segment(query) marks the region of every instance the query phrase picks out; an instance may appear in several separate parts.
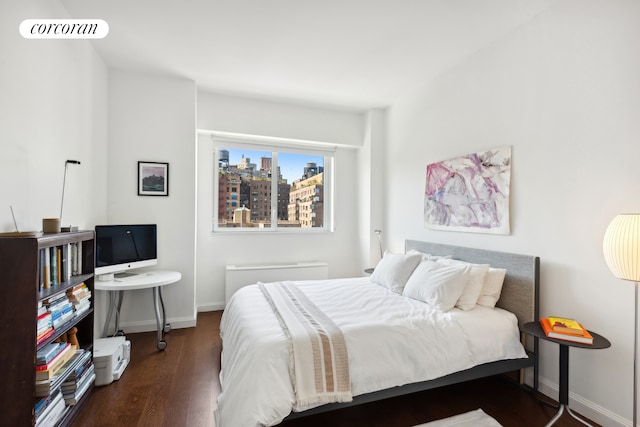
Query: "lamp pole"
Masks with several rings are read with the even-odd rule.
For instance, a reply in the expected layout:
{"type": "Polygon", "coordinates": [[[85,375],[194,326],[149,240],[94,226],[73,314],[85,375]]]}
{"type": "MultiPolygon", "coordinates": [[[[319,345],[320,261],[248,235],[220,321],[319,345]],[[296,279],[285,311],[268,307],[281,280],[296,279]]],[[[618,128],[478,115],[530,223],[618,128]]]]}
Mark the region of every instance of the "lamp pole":
{"type": "Polygon", "coordinates": [[[637,351],[638,321],[638,282],[634,281],[635,294],[634,325],[634,352],[633,375],[633,422],[632,426],[637,427],[637,351]]]}
{"type": "Polygon", "coordinates": [[[640,279],[640,263],[638,259],[640,252],[640,214],[617,214],[606,229],[603,241],[603,249],[606,263],[614,275],[621,279],[634,282],[634,308],[634,350],[633,373],[633,427],[637,427],[637,363],[638,319],[638,283],[640,279]]]}
{"type": "Polygon", "coordinates": [[[64,199],[66,180],[67,168],[68,164],[77,164],[77,165],[81,164],[81,162],[77,160],[66,160],[65,162],[65,166],[63,180],[62,194],[61,201],[60,214],[59,218],[62,223],[62,218],[64,199]]]}

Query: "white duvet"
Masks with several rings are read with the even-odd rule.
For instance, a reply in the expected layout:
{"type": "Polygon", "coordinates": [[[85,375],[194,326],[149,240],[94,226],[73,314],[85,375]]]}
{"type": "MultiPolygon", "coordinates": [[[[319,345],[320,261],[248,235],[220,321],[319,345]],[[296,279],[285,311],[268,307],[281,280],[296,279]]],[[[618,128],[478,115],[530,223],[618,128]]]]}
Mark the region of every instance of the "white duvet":
{"type": "MultiPolygon", "coordinates": [[[[504,310],[478,306],[467,312],[456,308],[444,313],[431,308],[428,304],[394,293],[384,287],[370,283],[368,277],[360,278],[296,282],[304,293],[340,327],[346,339],[353,396],[402,385],[436,378],[492,361],[527,357],[520,342],[516,316],[504,310]]],[[[222,389],[215,414],[217,427],[248,427],[277,424],[293,410],[304,410],[293,406],[295,399],[289,373],[289,353],[287,339],[270,307],[257,285],[242,288],[232,296],[223,314],[220,327],[223,344],[220,379],[222,389]]]]}

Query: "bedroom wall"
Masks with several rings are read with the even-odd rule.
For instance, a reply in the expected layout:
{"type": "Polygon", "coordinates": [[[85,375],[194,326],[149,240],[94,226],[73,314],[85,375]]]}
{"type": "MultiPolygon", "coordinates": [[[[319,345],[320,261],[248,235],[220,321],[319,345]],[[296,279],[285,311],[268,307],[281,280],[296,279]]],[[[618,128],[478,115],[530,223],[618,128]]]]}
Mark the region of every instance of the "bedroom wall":
{"type": "MultiPolygon", "coordinates": [[[[167,317],[174,328],[194,326],[196,321],[195,286],[195,199],[196,185],[195,158],[196,124],[195,81],[115,69],[111,69],[109,75],[109,125],[108,162],[107,223],[154,223],[158,225],[158,265],[154,268],[179,271],[183,278],[177,283],[165,286],[163,290],[167,317]],[[169,162],[169,197],[137,195],[138,161],[169,162]]],[[[122,310],[122,323],[126,332],[150,331],[156,328],[151,289],[126,292],[122,310]]],[[[98,292],[96,303],[96,323],[102,327],[108,297],[106,292],[98,292]]]]}
{"type": "MultiPolygon", "coordinates": [[[[404,239],[410,238],[536,255],[541,257],[541,316],[557,315],[574,317],[612,342],[611,349],[593,351],[572,349],[570,356],[570,406],[599,423],[608,426],[629,425],[632,413],[632,393],[634,297],[634,284],[613,278],[602,256],[602,238],[609,221],[618,213],[640,211],[640,168],[636,165],[640,154],[640,53],[635,42],[640,39],[640,3],[634,1],[564,0],[501,40],[474,54],[427,86],[406,95],[390,108],[386,152],[385,211],[388,248],[401,252],[404,239]],[[511,234],[507,236],[426,230],[422,224],[426,164],[503,145],[512,145],[511,206],[511,234]]],[[[541,390],[557,399],[558,369],[558,346],[543,341],[541,345],[541,390]]]]}
{"type": "Polygon", "coordinates": [[[15,231],[10,209],[12,205],[20,231],[42,231],[42,217],[59,217],[65,160],[70,159],[82,161],[80,166],[72,165],[68,167],[63,216],[64,223],[87,228],[95,222],[104,219],[106,183],[107,99],[107,67],[86,40],[26,40],[19,33],[17,23],[29,18],[64,18],[69,16],[59,2],[10,0],[0,3],[0,123],[0,148],[2,165],[0,169],[0,231],[15,231]]]}
{"type": "Polygon", "coordinates": [[[365,129],[364,114],[357,112],[266,101],[198,91],[198,129],[325,142],[339,146],[335,155],[335,231],[331,233],[236,233],[212,232],[213,202],[212,177],[213,148],[210,136],[201,134],[198,138],[197,156],[198,184],[197,211],[197,308],[202,311],[223,309],[225,299],[224,288],[225,266],[229,264],[260,264],[311,261],[323,261],[329,263],[329,277],[361,276],[363,263],[359,243],[358,220],[363,211],[353,202],[359,190],[357,148],[363,144],[365,129]]]}

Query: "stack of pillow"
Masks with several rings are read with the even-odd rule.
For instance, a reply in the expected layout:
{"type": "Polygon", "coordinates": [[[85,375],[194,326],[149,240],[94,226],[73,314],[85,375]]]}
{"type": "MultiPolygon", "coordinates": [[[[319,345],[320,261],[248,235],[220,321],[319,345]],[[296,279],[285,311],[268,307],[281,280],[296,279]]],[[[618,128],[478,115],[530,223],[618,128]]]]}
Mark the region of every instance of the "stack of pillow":
{"type": "Polygon", "coordinates": [[[494,308],[499,298],[506,273],[505,269],[491,267],[487,264],[475,264],[453,259],[449,257],[438,257],[411,250],[405,254],[397,254],[386,252],[371,276],[371,281],[388,288],[394,292],[425,302],[442,311],[446,311],[456,307],[462,310],[471,310],[477,305],[494,308]]]}

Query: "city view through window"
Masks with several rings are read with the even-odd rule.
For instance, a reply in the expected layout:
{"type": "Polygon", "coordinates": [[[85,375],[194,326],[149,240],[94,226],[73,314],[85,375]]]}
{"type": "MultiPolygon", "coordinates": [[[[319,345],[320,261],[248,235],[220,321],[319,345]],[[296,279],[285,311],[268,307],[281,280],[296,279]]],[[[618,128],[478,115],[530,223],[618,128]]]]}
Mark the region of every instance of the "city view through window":
{"type": "Polygon", "coordinates": [[[324,155],[304,154],[281,151],[276,152],[235,148],[219,148],[218,153],[218,174],[217,215],[219,228],[244,228],[265,229],[286,227],[311,229],[324,227],[324,155]]]}

